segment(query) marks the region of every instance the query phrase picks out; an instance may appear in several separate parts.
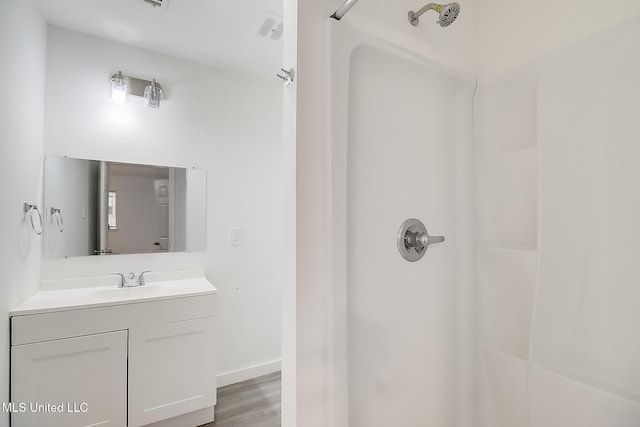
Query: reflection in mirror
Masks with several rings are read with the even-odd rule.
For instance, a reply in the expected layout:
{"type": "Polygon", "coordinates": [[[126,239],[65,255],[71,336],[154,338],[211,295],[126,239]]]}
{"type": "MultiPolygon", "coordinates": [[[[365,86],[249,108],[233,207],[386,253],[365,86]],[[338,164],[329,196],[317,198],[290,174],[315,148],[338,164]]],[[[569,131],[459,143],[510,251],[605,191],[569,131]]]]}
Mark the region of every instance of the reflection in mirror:
{"type": "Polygon", "coordinates": [[[96,255],[195,251],[205,251],[205,235],[206,175],[204,170],[77,159],[48,156],[45,161],[45,257],[66,257],[96,255]]]}

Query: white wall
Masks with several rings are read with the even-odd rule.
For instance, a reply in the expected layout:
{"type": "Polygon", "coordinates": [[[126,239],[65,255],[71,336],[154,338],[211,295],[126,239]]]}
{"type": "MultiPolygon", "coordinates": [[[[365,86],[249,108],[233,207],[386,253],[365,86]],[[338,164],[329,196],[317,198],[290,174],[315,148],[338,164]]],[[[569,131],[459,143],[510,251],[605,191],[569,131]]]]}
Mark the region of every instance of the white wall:
{"type": "Polygon", "coordinates": [[[631,358],[637,359],[637,318],[626,301],[638,301],[638,292],[628,285],[638,270],[622,260],[637,251],[624,243],[638,231],[628,216],[637,217],[639,205],[635,197],[616,192],[638,178],[631,164],[637,163],[637,127],[632,117],[636,102],[640,3],[633,1],[616,2],[614,14],[598,2],[508,2],[486,0],[479,12],[479,69],[482,76],[476,102],[477,254],[480,339],[479,380],[479,427],[634,426],[640,424],[637,369],[631,358]]]}
{"type": "MultiPolygon", "coordinates": [[[[3,57],[0,72],[0,153],[1,164],[0,171],[2,208],[0,212],[0,224],[4,224],[3,236],[0,242],[0,270],[2,274],[2,283],[0,287],[0,402],[9,402],[9,322],[8,311],[22,299],[37,290],[40,274],[42,241],[30,228],[22,211],[22,204],[26,201],[41,205],[41,174],[43,158],[43,126],[46,40],[46,25],[34,2],[23,0],[1,0],[0,5],[0,53],[3,57]]],[[[0,426],[9,427],[9,416],[5,413],[0,413],[0,426]]]]}
{"type": "Polygon", "coordinates": [[[219,290],[219,373],[227,373],[280,359],[280,342],[282,209],[281,154],[282,144],[281,87],[275,79],[263,80],[239,75],[156,53],[49,26],[47,62],[45,133],[45,154],[126,162],[202,168],[207,170],[207,252],[82,257],[66,259],[45,259],[42,264],[43,279],[103,275],[115,271],[165,270],[205,267],[207,276],[219,290]],[[141,78],[156,78],[166,91],[166,100],[159,110],[145,108],[141,98],[131,98],[127,104],[119,105],[112,102],[109,95],[109,77],[118,71],[141,78]],[[243,245],[230,247],[228,243],[228,230],[231,226],[243,228],[243,245]]]}
{"type": "MultiPolygon", "coordinates": [[[[296,190],[297,160],[296,119],[298,78],[294,78],[294,83],[282,90],[283,112],[283,137],[282,166],[283,211],[282,220],[283,228],[282,239],[282,280],[283,284],[282,315],[282,348],[281,419],[283,427],[294,427],[298,416],[297,405],[297,328],[297,282],[296,278],[297,268],[296,262],[297,252],[297,199],[296,190]]],[[[298,37],[297,24],[298,0],[283,0],[283,19],[285,23],[283,35],[283,68],[293,67],[295,72],[299,71],[297,64],[297,41],[298,37]]],[[[321,402],[318,406],[324,406],[321,402]]]]}
{"type": "Polygon", "coordinates": [[[473,46],[477,49],[478,69],[481,77],[486,77],[512,70],[541,58],[548,53],[573,44],[593,34],[625,21],[640,13],[640,3],[636,0],[622,0],[604,3],[597,0],[540,0],[536,1],[516,0],[480,0],[478,10],[478,38],[473,46]]]}
{"type": "MultiPolygon", "coordinates": [[[[296,359],[289,364],[295,365],[295,399],[295,410],[293,418],[287,414],[283,420],[283,427],[304,426],[312,427],[330,425],[327,403],[331,396],[327,387],[328,373],[326,354],[328,342],[327,328],[329,309],[327,305],[327,262],[328,250],[326,217],[328,189],[327,177],[326,148],[328,107],[326,94],[328,90],[327,73],[327,32],[326,21],[331,12],[331,5],[324,2],[306,0],[297,2],[297,36],[295,51],[290,60],[292,65],[296,66],[297,82],[293,96],[295,100],[287,99],[295,105],[295,125],[290,124],[295,130],[295,137],[289,135],[289,142],[295,144],[295,149],[287,147],[295,156],[295,185],[296,233],[294,237],[296,245],[295,291],[289,290],[288,301],[295,304],[295,314],[288,312],[290,322],[295,322],[294,336],[295,350],[290,349],[290,358],[296,359]]],[[[291,390],[292,384],[288,382],[283,385],[291,390]]],[[[285,388],[284,398],[290,395],[285,388]]],[[[283,411],[287,408],[285,400],[283,411]]]]}
{"type": "Polygon", "coordinates": [[[640,158],[638,115],[638,95],[640,91],[640,16],[594,36],[541,62],[538,80],[538,122],[540,210],[539,274],[532,327],[530,387],[533,427],[576,425],[587,427],[640,425],[640,341],[638,337],[640,289],[637,285],[640,272],[637,243],[640,238],[640,193],[636,191],[640,176],[638,165],[640,158]]]}

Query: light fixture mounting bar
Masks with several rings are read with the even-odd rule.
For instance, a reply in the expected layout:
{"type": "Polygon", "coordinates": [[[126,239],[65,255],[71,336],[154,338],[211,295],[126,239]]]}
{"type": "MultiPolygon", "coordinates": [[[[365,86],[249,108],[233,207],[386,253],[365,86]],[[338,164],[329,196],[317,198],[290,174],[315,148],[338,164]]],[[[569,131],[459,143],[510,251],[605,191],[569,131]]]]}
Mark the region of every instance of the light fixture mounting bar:
{"type": "MultiPolygon", "coordinates": [[[[152,81],[148,80],[145,80],[125,75],[122,75],[122,78],[129,83],[129,87],[128,91],[129,95],[144,97],[144,92],[146,87],[152,85],[152,81]]],[[[160,89],[163,87],[156,81],[155,86],[160,89]]],[[[114,78],[118,78],[118,72],[111,77],[114,78]]]]}

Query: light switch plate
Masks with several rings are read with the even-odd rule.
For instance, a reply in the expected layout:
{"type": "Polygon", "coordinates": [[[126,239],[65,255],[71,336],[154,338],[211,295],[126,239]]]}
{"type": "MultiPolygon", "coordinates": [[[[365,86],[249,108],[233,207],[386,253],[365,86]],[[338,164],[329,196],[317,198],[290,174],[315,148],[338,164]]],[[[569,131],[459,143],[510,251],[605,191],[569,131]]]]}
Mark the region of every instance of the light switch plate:
{"type": "Polygon", "coordinates": [[[231,227],[229,230],[229,244],[232,246],[238,246],[242,244],[242,242],[241,229],[236,227],[231,227]]]}

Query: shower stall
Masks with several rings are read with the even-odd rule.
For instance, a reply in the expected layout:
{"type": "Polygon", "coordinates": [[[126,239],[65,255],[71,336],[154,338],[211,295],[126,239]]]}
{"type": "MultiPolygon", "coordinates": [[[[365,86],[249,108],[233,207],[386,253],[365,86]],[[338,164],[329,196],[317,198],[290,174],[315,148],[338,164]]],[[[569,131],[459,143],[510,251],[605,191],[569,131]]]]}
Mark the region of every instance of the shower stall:
{"type": "Polygon", "coordinates": [[[464,21],[467,4],[428,5],[414,13],[388,2],[389,29],[376,30],[376,7],[361,15],[355,11],[366,2],[347,1],[328,23],[330,75],[329,207],[331,298],[329,391],[336,400],[332,425],[356,427],[398,426],[419,427],[636,427],[640,425],[640,298],[638,253],[640,202],[634,183],[640,182],[637,105],[640,88],[640,18],[614,23],[498,73],[473,72],[441,60],[447,55],[437,43],[464,21]],[[405,241],[397,234],[407,218],[421,221],[430,235],[443,235],[445,240],[422,249],[421,258],[408,263],[400,254],[403,245],[420,245],[419,233],[405,241]],[[423,42],[415,43],[417,17],[430,10],[450,16],[423,15],[418,28],[426,26],[423,42]]]}
{"type": "Polygon", "coordinates": [[[348,396],[348,426],[443,426],[468,425],[473,415],[467,391],[472,389],[473,353],[473,218],[473,127],[472,102],[476,80],[340,22],[332,22],[332,145],[334,253],[334,297],[343,299],[344,323],[334,325],[337,336],[342,336],[348,396]],[[443,235],[445,240],[420,251],[421,259],[409,262],[401,256],[400,250],[409,245],[400,229],[405,220],[414,218],[422,222],[431,235],[443,235]]]}

